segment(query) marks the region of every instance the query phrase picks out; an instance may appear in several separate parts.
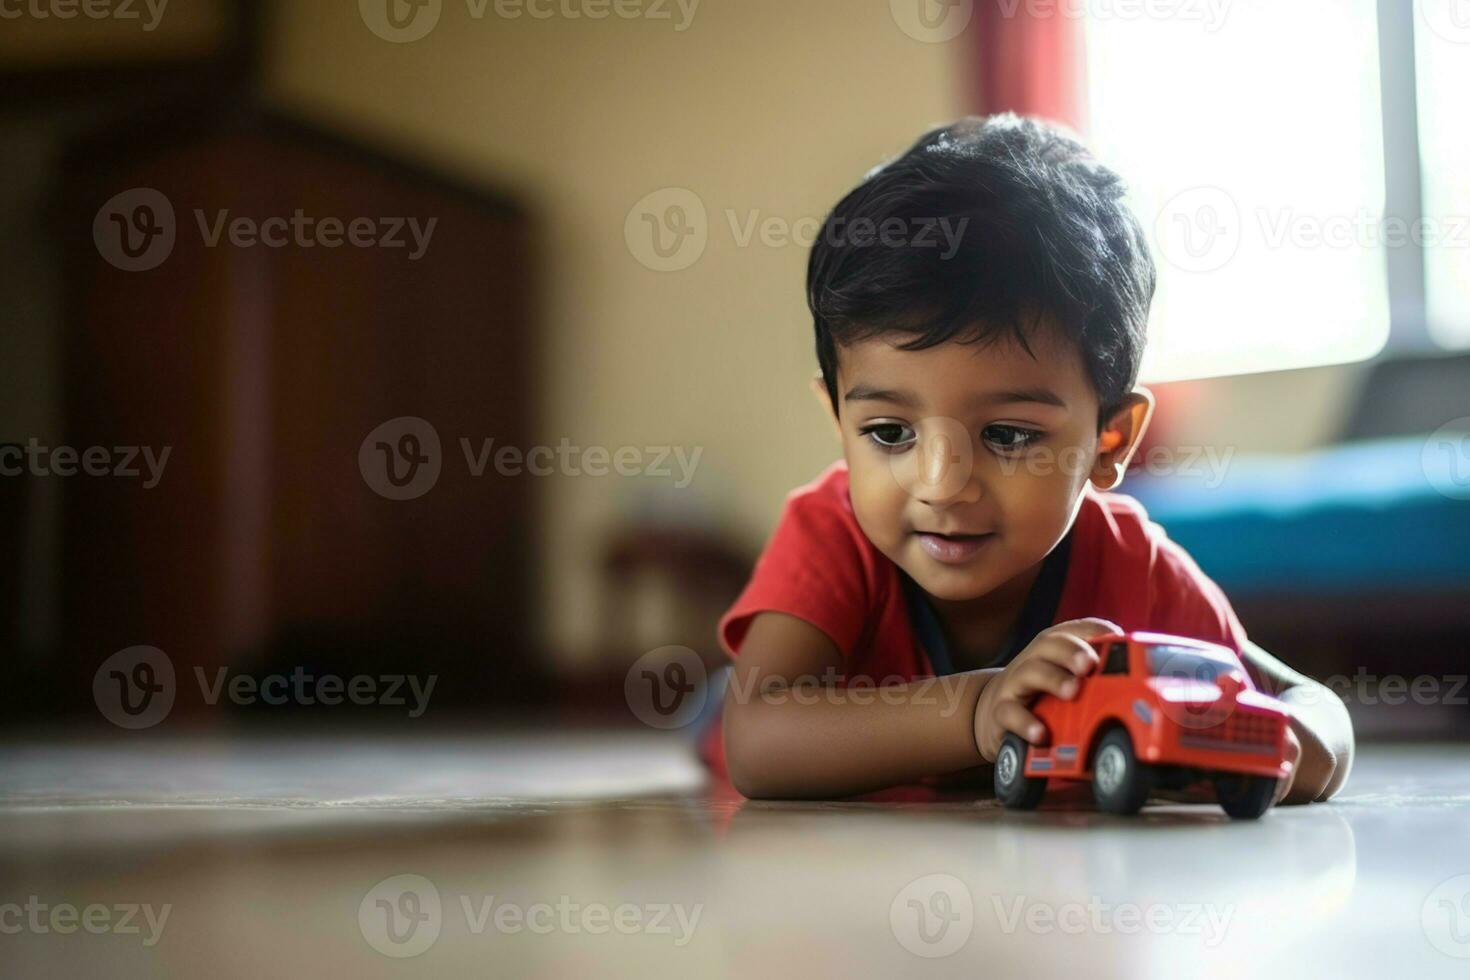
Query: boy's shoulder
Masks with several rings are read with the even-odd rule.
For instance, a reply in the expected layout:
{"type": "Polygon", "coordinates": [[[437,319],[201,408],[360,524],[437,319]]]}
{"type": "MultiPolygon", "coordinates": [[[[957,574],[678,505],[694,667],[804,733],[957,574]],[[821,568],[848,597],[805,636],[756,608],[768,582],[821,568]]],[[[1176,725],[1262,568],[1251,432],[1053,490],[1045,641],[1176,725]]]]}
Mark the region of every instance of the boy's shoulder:
{"type": "Polygon", "coordinates": [[[1076,523],[1086,527],[1104,540],[1110,540],[1116,545],[1142,545],[1164,534],[1163,529],[1151,520],[1143,504],[1129,494],[1115,491],[1098,491],[1090,482],[1084,489],[1076,523]]]}
{"type": "Polygon", "coordinates": [[[849,654],[860,649],[875,620],[895,620],[902,612],[896,569],[864,535],[850,503],[848,469],[842,460],[824,469],[816,478],[787,493],[781,516],[756,564],[746,589],[721,619],[717,631],[725,652],[736,655],[752,618],[760,612],[782,612],[813,624],[831,637],[839,649],[849,654]]]}
{"type": "Polygon", "coordinates": [[[1073,527],[1074,553],[1089,565],[1100,586],[1106,580],[1140,589],[1145,581],[1161,576],[1195,579],[1203,577],[1185,550],[1170,539],[1165,529],[1150,517],[1143,504],[1127,493],[1098,490],[1089,484],[1084,491],[1073,527]]]}
{"type": "Polygon", "coordinates": [[[1150,518],[1144,505],[1126,493],[1098,491],[1090,485],[1085,492],[1074,528],[1072,583],[1060,620],[1098,614],[1117,621],[1127,629],[1150,629],[1209,640],[1239,649],[1246,636],[1225,594],[1201,569],[1185,549],[1169,537],[1164,527],[1150,518]]]}
{"type": "Polygon", "coordinates": [[[1160,563],[1192,562],[1186,551],[1170,538],[1164,527],[1152,519],[1141,502],[1130,494],[1113,491],[1099,491],[1090,485],[1086,488],[1076,524],[1083,532],[1078,536],[1086,539],[1088,548],[1113,550],[1145,561],[1151,566],[1160,563]]]}
{"type": "Polygon", "coordinates": [[[865,566],[873,564],[878,553],[861,529],[851,503],[849,472],[846,461],[839,459],[820,472],[814,479],[791,490],[786,497],[776,533],[788,547],[795,541],[802,541],[808,550],[819,551],[830,559],[845,552],[865,566]]]}
{"type": "Polygon", "coordinates": [[[852,511],[849,494],[849,472],[846,460],[839,459],[827,467],[812,480],[791,490],[785,499],[786,510],[815,515],[829,513],[838,518],[856,518],[852,511]]]}

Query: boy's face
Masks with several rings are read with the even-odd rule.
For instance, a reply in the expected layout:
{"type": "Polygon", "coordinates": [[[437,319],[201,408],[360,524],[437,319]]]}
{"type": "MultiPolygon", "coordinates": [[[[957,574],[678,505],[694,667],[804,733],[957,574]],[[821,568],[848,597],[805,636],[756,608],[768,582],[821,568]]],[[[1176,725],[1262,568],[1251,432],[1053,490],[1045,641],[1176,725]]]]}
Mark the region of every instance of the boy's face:
{"type": "Polygon", "coordinates": [[[1146,422],[1151,403],[1146,393],[1134,393],[1100,436],[1097,425],[1099,404],[1076,347],[1049,329],[1027,334],[1034,357],[1007,335],[983,345],[949,342],[927,350],[903,351],[883,337],[847,345],[838,349],[838,424],[850,473],[850,496],[858,522],[870,540],[932,596],[961,602],[985,596],[1033,571],[1070,528],[1089,479],[1105,490],[1115,485],[1146,422]]]}

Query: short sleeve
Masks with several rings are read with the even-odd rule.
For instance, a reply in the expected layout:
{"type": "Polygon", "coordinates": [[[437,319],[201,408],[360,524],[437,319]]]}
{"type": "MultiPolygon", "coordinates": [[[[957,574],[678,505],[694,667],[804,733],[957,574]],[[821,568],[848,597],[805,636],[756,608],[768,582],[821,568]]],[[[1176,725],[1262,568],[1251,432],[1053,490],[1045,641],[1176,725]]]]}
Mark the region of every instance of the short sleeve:
{"type": "Polygon", "coordinates": [[[776,527],[756,565],[751,578],[736,602],[721,618],[718,631],[722,647],[733,656],[737,654],[752,620],[761,612],[781,612],[808,622],[828,635],[844,656],[850,656],[862,635],[873,603],[871,577],[866,571],[865,550],[866,540],[845,502],[830,494],[808,491],[789,497],[776,527]]]}

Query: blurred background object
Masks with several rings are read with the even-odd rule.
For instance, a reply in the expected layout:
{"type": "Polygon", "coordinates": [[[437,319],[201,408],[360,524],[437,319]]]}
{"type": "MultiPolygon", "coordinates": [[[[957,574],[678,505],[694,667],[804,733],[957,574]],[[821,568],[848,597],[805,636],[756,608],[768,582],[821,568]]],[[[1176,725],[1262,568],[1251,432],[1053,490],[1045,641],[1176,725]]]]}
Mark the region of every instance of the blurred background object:
{"type": "MultiPolygon", "coordinates": [[[[0,32],[0,139],[8,166],[0,219],[6,325],[0,336],[0,444],[168,453],[159,482],[26,467],[0,479],[0,638],[24,682],[7,688],[6,723],[96,718],[90,683],[107,657],[140,643],[166,650],[178,672],[434,673],[436,719],[621,717],[623,673],[648,649],[681,644],[717,666],[712,621],[737,590],[789,492],[839,452],[806,384],[815,366],[803,293],[806,246],[828,207],[861,175],[931,126],[970,112],[1032,112],[1076,126],[1129,179],[1162,276],[1145,373],[1161,409],[1127,486],[1226,589],[1258,642],[1318,675],[1463,673],[1470,627],[1470,380],[1463,351],[1470,343],[1470,126],[1456,110],[1470,39],[1435,2],[1180,3],[1170,16],[1128,16],[1126,5],[781,2],[591,5],[215,2],[134,7],[138,17],[60,17],[32,4],[0,32]]],[[[180,684],[179,724],[208,717],[198,685],[180,684]]],[[[1404,710],[1442,726],[1466,717],[1440,700],[1404,710]]]]}

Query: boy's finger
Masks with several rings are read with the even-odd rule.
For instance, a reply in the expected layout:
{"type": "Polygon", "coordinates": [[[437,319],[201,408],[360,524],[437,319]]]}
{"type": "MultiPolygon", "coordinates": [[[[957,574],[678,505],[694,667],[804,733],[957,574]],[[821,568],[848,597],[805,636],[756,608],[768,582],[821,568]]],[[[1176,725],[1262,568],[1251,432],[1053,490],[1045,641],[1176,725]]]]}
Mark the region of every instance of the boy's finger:
{"type": "Polygon", "coordinates": [[[1016,697],[1024,697],[1036,694],[1047,693],[1068,700],[1076,694],[1078,683],[1072,672],[1064,666],[1038,658],[1026,662],[1017,669],[1010,692],[1016,697]]]}
{"type": "Polygon", "coordinates": [[[1054,664],[1080,676],[1090,671],[1099,661],[1099,657],[1095,649],[1085,641],[1071,634],[1059,633],[1047,637],[1044,642],[1037,645],[1033,657],[1054,664]]]}
{"type": "Polygon", "coordinates": [[[1017,701],[1008,699],[1000,702],[995,708],[995,721],[1003,729],[1014,733],[1032,744],[1042,744],[1046,738],[1046,729],[1038,718],[1017,701]]]}
{"type": "Polygon", "coordinates": [[[1120,633],[1124,632],[1118,624],[1102,618],[1091,617],[1062,622],[1049,627],[1047,633],[1064,633],[1080,637],[1085,640],[1093,637],[1110,633],[1120,633]]]}

